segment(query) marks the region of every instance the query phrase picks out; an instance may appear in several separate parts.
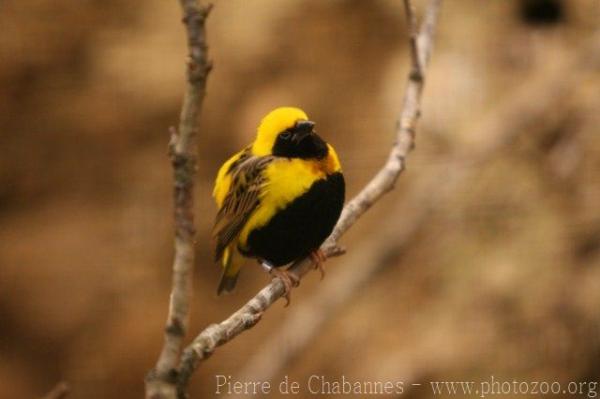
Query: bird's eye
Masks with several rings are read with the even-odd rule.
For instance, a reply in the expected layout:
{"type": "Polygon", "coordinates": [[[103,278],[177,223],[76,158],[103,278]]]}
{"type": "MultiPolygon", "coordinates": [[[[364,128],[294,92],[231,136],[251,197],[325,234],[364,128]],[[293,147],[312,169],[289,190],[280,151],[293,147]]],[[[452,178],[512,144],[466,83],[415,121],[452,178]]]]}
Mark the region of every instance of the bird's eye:
{"type": "Polygon", "coordinates": [[[281,139],[286,140],[290,139],[291,135],[292,134],[288,131],[285,131],[281,133],[280,132],[279,136],[281,139]]]}

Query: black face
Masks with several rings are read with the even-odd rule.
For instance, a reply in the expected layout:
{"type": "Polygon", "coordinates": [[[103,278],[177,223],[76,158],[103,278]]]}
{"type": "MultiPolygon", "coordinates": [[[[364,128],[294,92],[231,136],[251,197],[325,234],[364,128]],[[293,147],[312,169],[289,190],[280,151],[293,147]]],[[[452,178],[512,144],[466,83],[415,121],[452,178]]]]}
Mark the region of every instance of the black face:
{"type": "Polygon", "coordinates": [[[299,121],[291,128],[287,129],[279,134],[273,147],[272,151],[273,155],[291,158],[314,159],[322,159],[327,155],[328,149],[326,144],[313,130],[314,126],[314,122],[308,121],[299,121]]]}

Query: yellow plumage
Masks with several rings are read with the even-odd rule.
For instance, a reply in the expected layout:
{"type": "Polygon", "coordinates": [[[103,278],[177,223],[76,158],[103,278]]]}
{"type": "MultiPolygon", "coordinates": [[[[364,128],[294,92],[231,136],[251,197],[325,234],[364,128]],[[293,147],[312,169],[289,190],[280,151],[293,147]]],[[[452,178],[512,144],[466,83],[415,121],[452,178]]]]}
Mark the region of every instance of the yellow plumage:
{"type": "Polygon", "coordinates": [[[300,109],[291,107],[284,107],[276,109],[263,118],[258,128],[256,139],[253,143],[227,160],[221,167],[217,175],[213,195],[219,209],[214,231],[217,244],[217,256],[222,262],[224,269],[222,281],[219,291],[232,289],[243,259],[241,252],[251,251],[248,241],[250,233],[268,225],[277,214],[309,191],[316,181],[326,181],[328,176],[341,171],[339,160],[332,146],[322,141],[314,132],[306,133],[305,125],[312,124],[305,113],[300,109]],[[294,143],[294,135],[300,136],[298,143],[294,143]],[[305,137],[318,144],[312,145],[305,137]]]}

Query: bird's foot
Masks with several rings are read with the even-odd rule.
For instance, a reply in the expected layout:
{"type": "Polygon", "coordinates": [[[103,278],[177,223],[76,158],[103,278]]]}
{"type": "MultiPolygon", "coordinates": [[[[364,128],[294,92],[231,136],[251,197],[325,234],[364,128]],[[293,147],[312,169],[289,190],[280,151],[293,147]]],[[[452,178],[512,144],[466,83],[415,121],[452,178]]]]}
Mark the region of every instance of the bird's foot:
{"type": "Polygon", "coordinates": [[[314,268],[319,270],[321,274],[321,281],[325,276],[325,271],[323,267],[323,263],[327,260],[327,256],[325,254],[323,250],[319,249],[316,250],[310,253],[310,257],[312,261],[314,264],[314,268]]]}
{"type": "Polygon", "coordinates": [[[291,299],[291,292],[292,288],[299,286],[299,278],[294,274],[286,270],[281,270],[274,268],[269,272],[273,278],[279,278],[282,282],[284,286],[284,292],[282,296],[286,299],[285,307],[289,306],[291,299]]]}
{"type": "Polygon", "coordinates": [[[289,306],[291,299],[291,292],[292,288],[297,287],[300,281],[298,277],[290,271],[286,270],[280,270],[268,262],[263,260],[260,263],[264,270],[268,272],[273,278],[279,278],[284,286],[284,292],[282,296],[286,299],[285,307],[289,306]]]}

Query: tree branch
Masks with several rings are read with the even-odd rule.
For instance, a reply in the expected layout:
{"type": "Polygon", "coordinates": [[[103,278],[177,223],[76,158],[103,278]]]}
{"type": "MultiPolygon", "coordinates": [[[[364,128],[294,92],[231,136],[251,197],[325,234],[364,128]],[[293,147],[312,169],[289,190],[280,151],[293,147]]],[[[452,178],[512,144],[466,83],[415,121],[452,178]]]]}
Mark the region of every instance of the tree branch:
{"type": "MultiPolygon", "coordinates": [[[[434,170],[420,176],[417,182],[408,190],[402,193],[402,202],[389,212],[389,217],[379,225],[377,236],[361,241],[330,278],[323,282],[315,292],[292,311],[286,319],[244,365],[237,378],[241,381],[271,381],[298,357],[303,355],[316,336],[323,331],[324,325],[337,314],[337,310],[344,308],[357,292],[391,262],[397,262],[397,254],[410,246],[418,233],[427,223],[430,216],[451,201],[451,196],[460,193],[485,164],[499,157],[525,132],[530,135],[543,130],[548,131],[558,128],[563,118],[548,118],[557,107],[566,110],[572,108],[579,82],[585,81],[594,69],[592,63],[587,62],[587,56],[594,51],[591,42],[579,48],[572,57],[553,69],[541,73],[537,71],[501,101],[493,106],[493,110],[465,128],[465,137],[478,137],[484,131],[488,140],[479,140],[465,148],[460,147],[453,153],[438,161],[434,170]],[[285,343],[286,350],[280,350],[285,343]]],[[[408,375],[424,372],[418,369],[408,375]]],[[[392,360],[382,364],[398,364],[392,360]]],[[[553,114],[565,116],[564,112],[553,114]]]]}
{"type": "Polygon", "coordinates": [[[355,297],[356,292],[387,265],[397,260],[398,254],[402,252],[415,237],[429,214],[430,208],[422,205],[431,197],[431,184],[420,184],[418,189],[414,189],[409,193],[410,197],[390,210],[389,215],[378,227],[378,234],[361,241],[344,260],[342,267],[336,268],[335,276],[327,278],[311,296],[306,299],[298,306],[294,307],[293,311],[276,331],[268,337],[267,343],[258,348],[251,358],[247,360],[237,378],[241,381],[270,381],[295,358],[302,355],[313,340],[322,331],[322,327],[345,305],[355,297]],[[411,209],[410,204],[419,204],[411,209]],[[283,344],[286,350],[281,350],[283,344]]]}
{"type": "Polygon", "coordinates": [[[212,5],[202,6],[195,0],[180,0],[187,37],[189,56],[187,67],[187,85],[182,106],[178,130],[172,129],[169,151],[174,173],[174,217],[175,227],[173,276],[168,315],[165,329],[164,344],[154,369],[146,377],[146,398],[176,398],[175,382],[176,370],[180,350],[189,324],[189,311],[192,292],[192,278],[194,266],[194,242],[195,230],[193,212],[193,192],[196,169],[197,147],[196,143],[197,125],[206,89],[206,81],[211,68],[207,55],[207,47],[205,29],[205,22],[211,9],[212,5]]]}
{"type": "MultiPolygon", "coordinates": [[[[421,92],[424,85],[424,73],[432,50],[434,33],[441,0],[430,0],[420,31],[416,24],[416,18],[412,17],[412,6],[409,0],[405,0],[408,19],[411,47],[416,48],[411,53],[411,70],[404,96],[404,100],[396,130],[396,139],[384,166],[359,194],[346,205],[334,230],[321,248],[328,257],[339,254],[338,240],[379,198],[392,189],[399,175],[404,171],[406,158],[414,146],[414,133],[420,113],[421,92]]],[[[253,298],[231,316],[220,323],[211,325],[201,332],[184,351],[178,373],[177,389],[180,398],[185,398],[189,380],[200,362],[210,356],[218,346],[225,344],[242,332],[252,327],[260,320],[262,313],[284,294],[283,282],[277,277],[253,298]]],[[[310,259],[303,259],[294,263],[289,270],[300,279],[313,268],[310,259]]]]}

